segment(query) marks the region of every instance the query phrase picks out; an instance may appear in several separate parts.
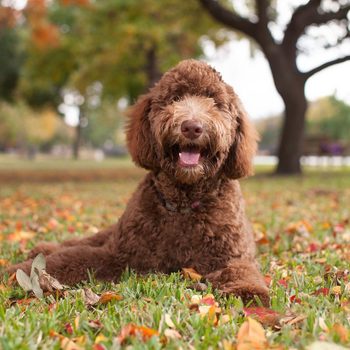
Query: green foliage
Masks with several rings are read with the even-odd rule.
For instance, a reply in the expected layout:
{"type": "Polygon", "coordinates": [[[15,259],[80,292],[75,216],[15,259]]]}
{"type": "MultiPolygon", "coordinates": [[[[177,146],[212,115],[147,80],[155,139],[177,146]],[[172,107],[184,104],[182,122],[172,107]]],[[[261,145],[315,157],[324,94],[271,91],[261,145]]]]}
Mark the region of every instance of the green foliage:
{"type": "Polygon", "coordinates": [[[18,148],[25,149],[32,146],[40,147],[44,147],[54,142],[67,142],[69,139],[69,133],[68,128],[64,125],[62,120],[58,116],[52,109],[46,109],[34,110],[26,104],[20,101],[18,101],[15,105],[4,102],[0,103],[0,149],[18,148]]]}
{"type": "Polygon", "coordinates": [[[349,142],[350,138],[350,106],[344,102],[338,99],[334,96],[330,96],[321,99],[313,103],[310,107],[308,114],[308,120],[307,124],[308,132],[312,134],[316,134],[328,137],[335,140],[341,140],[349,142]]]}
{"type": "Polygon", "coordinates": [[[116,103],[114,103],[107,101],[96,108],[92,108],[88,109],[86,113],[88,120],[88,124],[83,130],[85,140],[88,140],[91,145],[95,147],[103,147],[106,141],[115,144],[124,144],[124,138],[123,127],[125,119],[122,115],[121,111],[117,107],[116,103]]]}
{"type": "Polygon", "coordinates": [[[21,68],[23,63],[24,56],[23,52],[21,48],[21,40],[18,28],[0,28],[0,52],[1,50],[0,59],[0,99],[11,100],[14,98],[14,92],[17,86],[21,68]]]}
{"type": "Polygon", "coordinates": [[[130,0],[106,0],[83,5],[64,5],[60,0],[49,3],[46,16],[51,25],[46,25],[43,30],[52,31],[54,27],[59,30],[59,39],[51,35],[57,41],[45,43],[49,35],[28,38],[27,45],[28,54],[21,82],[21,92],[32,105],[40,105],[50,102],[57,104],[62,87],[75,88],[84,96],[90,85],[97,81],[103,85],[102,95],[115,98],[126,96],[132,100],[159,78],[160,74],[183,58],[197,57],[202,54],[201,40],[203,33],[218,46],[227,40],[225,32],[211,20],[196,1],[180,2],[173,0],[162,2],[151,0],[144,1],[140,7],[140,1],[130,0]]]}

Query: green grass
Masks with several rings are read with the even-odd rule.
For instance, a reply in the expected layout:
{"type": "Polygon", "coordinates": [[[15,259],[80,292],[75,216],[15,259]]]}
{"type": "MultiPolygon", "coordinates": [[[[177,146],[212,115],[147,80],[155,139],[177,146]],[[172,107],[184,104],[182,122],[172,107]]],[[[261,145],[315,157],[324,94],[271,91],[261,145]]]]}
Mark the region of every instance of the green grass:
{"type": "MultiPolygon", "coordinates": [[[[304,315],[304,319],[296,324],[283,326],[279,331],[264,323],[269,344],[277,347],[303,349],[315,340],[323,340],[349,346],[350,287],[348,274],[350,258],[350,178],[348,170],[317,173],[313,171],[302,177],[286,178],[259,176],[241,182],[246,200],[247,212],[254,225],[263,274],[271,278],[271,308],[283,314],[304,315]],[[321,288],[326,288],[327,295],[314,293],[321,288]],[[342,330],[348,333],[345,337],[339,329],[340,324],[342,330]]],[[[116,339],[122,327],[130,323],[159,330],[160,335],[145,341],[139,337],[130,337],[123,346],[131,345],[133,349],[179,349],[193,349],[224,348],[224,339],[234,345],[238,329],[245,320],[240,299],[233,297],[226,299],[212,290],[222,310],[221,315],[229,315],[229,322],[216,325],[209,319],[190,309],[190,299],[193,294],[206,294],[212,291],[200,292],[191,289],[192,281],[186,280],[178,273],[169,276],[152,274],[142,277],[126,271],[119,284],[106,284],[94,281],[69,289],[64,297],[56,298],[52,295],[40,300],[34,300],[28,306],[17,301],[29,297],[17,286],[0,285],[0,349],[34,349],[38,348],[57,349],[61,347],[59,338],[50,336],[53,331],[67,338],[78,338],[78,346],[89,349],[97,349],[96,340],[103,339],[100,344],[107,348],[118,347],[116,339]],[[98,294],[107,291],[113,291],[123,296],[123,300],[89,308],[85,306],[81,291],[81,287],[88,287],[98,294]],[[168,327],[164,321],[164,314],[169,314],[182,339],[170,340],[165,345],[164,330],[168,327]],[[98,321],[102,324],[98,329],[91,327],[91,320],[98,321]]],[[[122,213],[130,195],[137,185],[139,172],[133,177],[120,179],[115,181],[34,183],[2,183],[0,187],[0,247],[2,264],[22,260],[24,253],[40,240],[62,240],[75,236],[94,233],[98,229],[114,223],[122,213]],[[24,231],[33,233],[33,238],[17,242],[12,239],[24,231]]]]}

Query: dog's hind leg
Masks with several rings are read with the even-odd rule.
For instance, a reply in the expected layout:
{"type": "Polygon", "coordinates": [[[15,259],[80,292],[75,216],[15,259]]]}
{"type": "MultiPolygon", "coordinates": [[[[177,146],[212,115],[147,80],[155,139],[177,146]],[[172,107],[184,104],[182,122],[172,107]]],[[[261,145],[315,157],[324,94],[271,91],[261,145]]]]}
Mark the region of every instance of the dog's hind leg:
{"type": "Polygon", "coordinates": [[[205,276],[207,280],[213,284],[213,286],[221,291],[225,294],[233,294],[241,297],[244,303],[251,301],[254,301],[254,297],[258,297],[264,306],[268,306],[270,301],[269,296],[269,291],[261,274],[255,262],[248,260],[234,260],[226,267],[208,274],[205,276]]]}
{"type": "Polygon", "coordinates": [[[96,247],[102,246],[106,241],[113,233],[116,229],[116,225],[114,225],[93,235],[85,238],[76,238],[59,243],[51,242],[39,242],[28,254],[28,258],[31,259],[38,255],[40,252],[46,256],[51,254],[56,251],[60,250],[64,248],[79,245],[86,245],[96,247]]]}

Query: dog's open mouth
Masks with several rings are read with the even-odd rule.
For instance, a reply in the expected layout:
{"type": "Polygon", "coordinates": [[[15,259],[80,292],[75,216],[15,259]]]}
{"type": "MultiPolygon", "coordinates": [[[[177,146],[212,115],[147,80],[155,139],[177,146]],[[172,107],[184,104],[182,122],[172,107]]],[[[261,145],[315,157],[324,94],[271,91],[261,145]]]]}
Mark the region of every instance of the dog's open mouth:
{"type": "Polygon", "coordinates": [[[177,146],[175,152],[177,153],[178,161],[179,165],[183,167],[194,167],[198,165],[205,152],[202,150],[197,146],[188,146],[180,147],[182,146],[177,146]]]}

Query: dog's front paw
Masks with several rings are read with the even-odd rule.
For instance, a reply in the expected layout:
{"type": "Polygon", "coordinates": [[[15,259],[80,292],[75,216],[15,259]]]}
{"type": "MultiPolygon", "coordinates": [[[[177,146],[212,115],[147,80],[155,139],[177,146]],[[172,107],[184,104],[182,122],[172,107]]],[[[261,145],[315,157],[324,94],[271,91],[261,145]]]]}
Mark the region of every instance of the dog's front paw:
{"type": "Polygon", "coordinates": [[[49,255],[55,251],[59,249],[59,244],[50,242],[41,242],[32,249],[28,254],[28,258],[31,259],[35,258],[38,254],[42,253],[45,256],[49,255]]]}
{"type": "Polygon", "coordinates": [[[267,308],[270,304],[269,289],[264,285],[258,285],[240,284],[229,282],[219,287],[219,290],[225,295],[233,294],[242,298],[242,301],[246,304],[252,301],[254,305],[257,304],[256,297],[258,297],[262,304],[267,308]]]}

